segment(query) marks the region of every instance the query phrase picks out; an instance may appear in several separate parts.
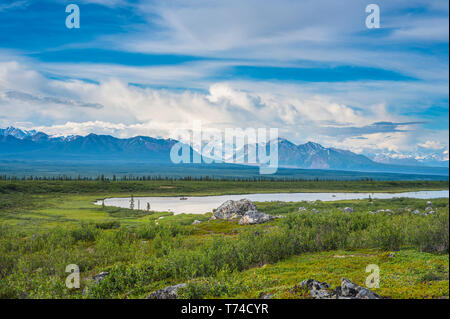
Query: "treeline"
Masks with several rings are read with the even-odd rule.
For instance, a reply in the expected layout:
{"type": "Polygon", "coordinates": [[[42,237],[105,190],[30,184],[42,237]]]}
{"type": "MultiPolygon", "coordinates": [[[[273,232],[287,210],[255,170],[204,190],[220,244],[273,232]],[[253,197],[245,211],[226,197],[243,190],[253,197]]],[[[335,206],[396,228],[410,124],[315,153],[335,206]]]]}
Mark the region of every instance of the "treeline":
{"type": "MultiPolygon", "coordinates": [[[[107,182],[124,181],[231,181],[254,182],[264,181],[285,182],[308,182],[312,181],[319,182],[335,182],[342,181],[345,179],[310,177],[312,178],[276,177],[264,177],[260,176],[246,177],[241,177],[193,176],[168,176],[156,175],[138,176],[128,175],[116,176],[118,175],[107,176],[103,174],[96,176],[83,176],[79,175],[75,177],[69,175],[47,176],[35,176],[31,175],[25,176],[18,176],[0,175],[0,181],[103,181],[107,182]]],[[[366,177],[348,179],[355,182],[362,181],[370,182],[377,181],[377,179],[366,177]]]]}

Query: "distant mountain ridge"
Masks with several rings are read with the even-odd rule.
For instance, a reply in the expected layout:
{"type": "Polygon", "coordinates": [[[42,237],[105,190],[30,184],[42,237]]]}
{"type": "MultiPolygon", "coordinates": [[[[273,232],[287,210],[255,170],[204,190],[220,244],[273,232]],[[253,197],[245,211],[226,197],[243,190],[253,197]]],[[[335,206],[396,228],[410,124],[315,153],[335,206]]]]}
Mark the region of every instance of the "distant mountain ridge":
{"type": "MultiPolygon", "coordinates": [[[[108,135],[90,134],[86,136],[52,137],[42,132],[36,132],[35,130],[25,131],[11,127],[0,129],[0,159],[31,160],[100,160],[141,161],[150,163],[171,164],[170,155],[170,149],[179,141],[172,139],[161,139],[144,136],[138,136],[130,138],[118,138],[108,135]]],[[[376,162],[363,155],[357,154],[350,151],[333,148],[327,148],[313,142],[297,145],[283,138],[272,142],[278,143],[278,151],[279,167],[290,168],[338,170],[377,172],[416,173],[440,175],[448,175],[448,170],[443,168],[422,166],[400,165],[395,165],[376,162]]],[[[196,151],[189,147],[191,154],[196,151]]]]}

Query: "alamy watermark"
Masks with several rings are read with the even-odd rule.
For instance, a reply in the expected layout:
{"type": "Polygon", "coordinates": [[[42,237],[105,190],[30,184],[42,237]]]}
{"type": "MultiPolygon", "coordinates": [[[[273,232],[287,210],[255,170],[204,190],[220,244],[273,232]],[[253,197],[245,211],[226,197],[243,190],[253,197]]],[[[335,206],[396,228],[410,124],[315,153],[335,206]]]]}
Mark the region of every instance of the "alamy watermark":
{"type": "Polygon", "coordinates": [[[370,4],[366,6],[366,13],[370,13],[369,14],[366,18],[366,19],[365,23],[367,28],[371,29],[376,28],[380,28],[380,7],[376,4],[370,4]]]}
{"type": "Polygon", "coordinates": [[[65,12],[70,14],[66,17],[66,19],[65,23],[67,28],[72,29],[74,28],[79,29],[80,27],[80,9],[78,5],[74,4],[68,4],[66,8],[65,12]]]}
{"type": "Polygon", "coordinates": [[[175,138],[182,141],[173,145],[170,154],[171,161],[176,164],[183,163],[201,163],[205,164],[218,163],[230,163],[251,165],[258,166],[260,174],[273,174],[277,172],[278,168],[278,128],[227,128],[223,130],[207,128],[202,128],[201,121],[194,121],[192,129],[177,129],[174,133],[175,138]]]}
{"type": "Polygon", "coordinates": [[[68,264],[65,269],[66,273],[70,273],[66,278],[66,279],[65,283],[67,288],[71,289],[75,288],[76,289],[80,288],[80,273],[79,266],[75,264],[68,264]]]}
{"type": "Polygon", "coordinates": [[[366,278],[366,279],[365,283],[367,288],[379,288],[380,286],[380,270],[378,265],[374,264],[369,264],[366,268],[366,273],[370,273],[366,278]]]}

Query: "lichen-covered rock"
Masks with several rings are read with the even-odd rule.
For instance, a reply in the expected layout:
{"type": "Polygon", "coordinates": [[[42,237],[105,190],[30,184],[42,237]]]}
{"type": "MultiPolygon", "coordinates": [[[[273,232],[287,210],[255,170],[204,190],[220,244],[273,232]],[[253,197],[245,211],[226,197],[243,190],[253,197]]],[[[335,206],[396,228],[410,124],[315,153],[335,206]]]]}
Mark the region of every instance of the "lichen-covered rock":
{"type": "Polygon", "coordinates": [[[302,287],[312,290],[310,289],[318,290],[322,289],[326,289],[330,288],[330,286],[329,284],[324,282],[320,282],[316,280],[312,279],[308,279],[303,281],[299,284],[301,288],[302,287]]]}
{"type": "Polygon", "coordinates": [[[306,288],[308,289],[310,293],[312,298],[317,299],[330,299],[332,295],[327,289],[331,288],[330,287],[329,283],[322,282],[312,279],[302,281],[299,285],[301,287],[306,288]]]}
{"type": "Polygon", "coordinates": [[[358,299],[380,299],[381,297],[377,294],[366,288],[359,286],[356,284],[345,278],[342,278],[341,283],[341,290],[342,296],[346,297],[350,297],[358,299]]]}
{"type": "Polygon", "coordinates": [[[349,213],[353,213],[354,211],[354,209],[350,207],[345,207],[344,210],[344,212],[349,213]]]}
{"type": "Polygon", "coordinates": [[[183,283],[182,284],[172,285],[174,286],[169,286],[151,293],[147,299],[177,299],[178,297],[178,289],[183,288],[187,286],[187,284],[183,283]]]}
{"type": "Polygon", "coordinates": [[[239,220],[239,224],[243,225],[252,224],[259,224],[272,220],[277,217],[274,216],[259,212],[255,210],[251,211],[249,211],[239,220]]]}
{"type": "Polygon", "coordinates": [[[328,290],[331,288],[329,284],[312,279],[305,280],[300,283],[300,286],[308,289],[310,293],[312,298],[317,299],[380,299],[381,297],[372,291],[366,288],[359,286],[356,284],[345,278],[342,278],[341,282],[341,286],[339,286],[331,292],[328,290]]]}
{"type": "Polygon", "coordinates": [[[250,200],[246,199],[242,199],[237,201],[229,200],[225,202],[216,209],[214,213],[215,218],[220,219],[224,219],[229,220],[243,217],[247,212],[252,211],[257,211],[256,207],[250,200]]]}

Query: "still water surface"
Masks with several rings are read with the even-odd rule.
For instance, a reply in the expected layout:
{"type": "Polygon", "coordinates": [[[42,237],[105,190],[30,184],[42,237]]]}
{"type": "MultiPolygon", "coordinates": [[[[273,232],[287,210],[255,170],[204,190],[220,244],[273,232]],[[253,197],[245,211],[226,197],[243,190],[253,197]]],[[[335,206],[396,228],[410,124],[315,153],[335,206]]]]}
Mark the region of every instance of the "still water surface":
{"type": "MultiPolygon", "coordinates": [[[[289,202],[312,201],[318,200],[325,201],[360,199],[366,199],[370,196],[374,199],[386,199],[404,197],[421,199],[448,198],[450,193],[447,189],[442,191],[425,191],[397,193],[286,193],[254,194],[229,195],[213,196],[186,197],[186,200],[180,200],[180,197],[134,197],[134,209],[139,209],[143,210],[147,209],[147,203],[150,203],[150,209],[153,211],[168,211],[177,214],[185,213],[192,214],[203,214],[211,211],[219,206],[224,202],[228,200],[237,200],[245,198],[255,202],[263,202],[274,201],[289,202]]],[[[104,200],[105,206],[111,206],[125,208],[130,208],[130,197],[126,198],[109,198],[104,200]]],[[[101,205],[103,201],[98,201],[94,204],[101,205]]]]}

